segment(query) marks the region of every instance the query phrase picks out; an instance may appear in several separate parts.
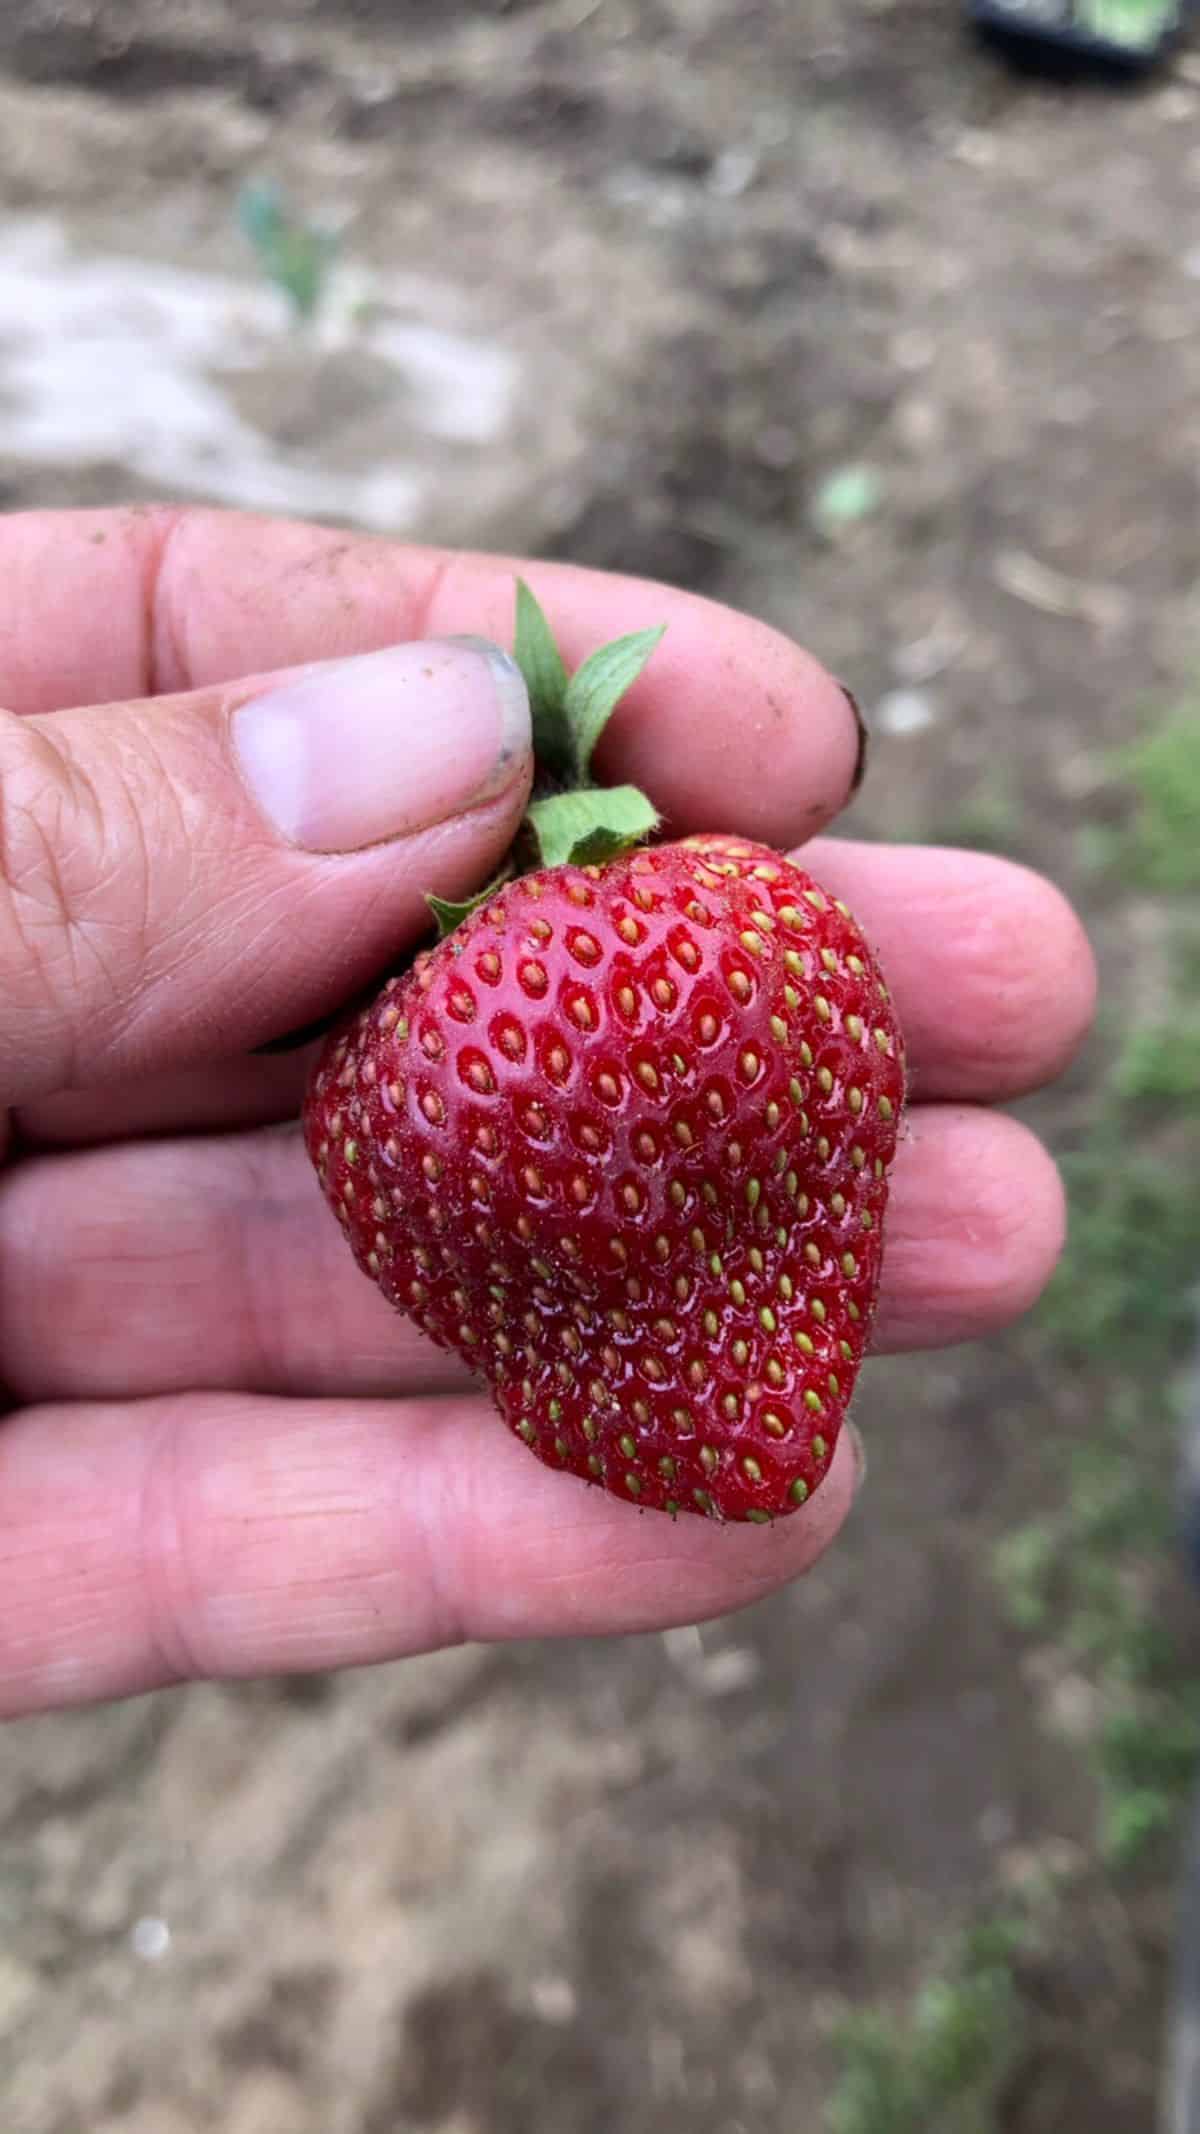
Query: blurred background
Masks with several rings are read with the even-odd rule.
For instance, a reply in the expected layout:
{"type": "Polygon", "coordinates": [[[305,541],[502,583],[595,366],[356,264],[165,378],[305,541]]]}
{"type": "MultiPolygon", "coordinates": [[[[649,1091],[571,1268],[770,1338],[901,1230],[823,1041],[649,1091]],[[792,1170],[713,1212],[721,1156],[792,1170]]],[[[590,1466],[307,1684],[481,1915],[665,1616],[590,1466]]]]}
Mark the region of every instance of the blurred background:
{"type": "Polygon", "coordinates": [[[999,1343],[870,1371],[859,1402],[871,1480],[841,1545],[805,1586],[733,1621],[638,1641],[464,1652],[359,1677],[195,1691],[9,1728],[0,1747],[0,2122],[15,2134],[655,2134],[1060,2134],[1126,2134],[1154,2123],[1184,1805],[1200,1745],[1198,1610],[1177,1536],[1176,1451],[1200,1261],[1200,45],[1132,88],[1018,74],[969,38],[956,0],[733,0],[7,0],[0,18],[0,505],[195,497],[643,571],[743,604],[806,642],[861,693],[877,737],[855,835],[966,842],[1043,866],[1081,902],[1102,959],[1106,1001],[1098,1038],[1066,1084],[1026,1108],[1070,1170],[1075,1226],[1066,1273],[1037,1319],[999,1343]]]}

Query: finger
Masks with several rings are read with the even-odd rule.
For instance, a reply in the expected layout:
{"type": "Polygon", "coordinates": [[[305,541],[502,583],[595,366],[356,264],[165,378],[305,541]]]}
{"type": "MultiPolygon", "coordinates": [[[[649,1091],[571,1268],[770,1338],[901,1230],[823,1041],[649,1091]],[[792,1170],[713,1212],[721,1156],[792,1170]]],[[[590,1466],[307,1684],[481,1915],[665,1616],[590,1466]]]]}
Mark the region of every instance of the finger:
{"type": "Polygon", "coordinates": [[[359,659],[186,696],[20,718],[0,713],[0,977],[6,1010],[0,1030],[0,1098],[9,1102],[250,1046],[343,998],[428,924],[425,890],[460,893],[494,867],[510,841],[527,797],[531,763],[528,701],[518,672],[506,656],[477,645],[408,644],[359,659]]]}
{"type": "Polygon", "coordinates": [[[599,759],[603,777],[643,784],[675,829],[731,828],[780,846],[799,839],[841,810],[857,777],[860,751],[859,727],[846,694],[799,647],[761,623],[688,593],[577,568],[415,549],[330,529],[205,510],[133,510],[93,513],[32,513],[0,521],[0,583],[7,589],[0,629],[0,700],[23,712],[226,684],[244,675],[393,644],[401,639],[471,632],[511,643],[515,574],[522,570],[547,609],[571,666],[609,637],[665,622],[667,637],[614,720],[599,759]]]}
{"type": "MultiPolygon", "coordinates": [[[[459,1361],[432,1347],[360,1274],[319,1195],[296,1134],[277,1131],[228,1140],[136,1147],[26,1163],[0,1181],[0,1357],[9,1389],[22,1401],[143,1395],[192,1387],[248,1388],[282,1393],[374,1395],[459,1388],[469,1383],[459,1361]]],[[[1022,1126],[1000,1114],[922,1106],[913,1113],[898,1153],[887,1223],[877,1349],[942,1346],[993,1332],[1027,1308],[1043,1287],[1062,1246],[1062,1191],[1052,1161],[1022,1126]]]]}
{"type": "Polygon", "coordinates": [[[897,1353],[987,1338],[1021,1317],[1038,1299],[1057,1265],[1066,1236],[1066,1203],[1061,1177],[1047,1150],[1023,1125],[1004,1114],[963,1107],[920,1105],[910,1109],[895,1164],[887,1217],[880,1311],[873,1347],[897,1353]]]}
{"type": "Polygon", "coordinates": [[[849,1509],[855,1482],[855,1448],[844,1432],[825,1481],[807,1506],[769,1528],[716,1529],[701,1520],[642,1513],[537,1465],[478,1400],[345,1405],[199,1395],[141,1404],[28,1410],[7,1422],[0,1438],[0,1716],[126,1695],[192,1677],[234,1677],[359,1665],[473,1640],[620,1634],[695,1621],[745,1606],[808,1569],[832,1539],[849,1509]]]}
{"type": "Polygon", "coordinates": [[[96,1088],[60,1092],[16,1111],[14,1122],[21,1145],[26,1149],[77,1148],[99,1143],[244,1129],[296,1119],[311,1069],[321,1048],[319,1041],[292,1051],[258,1057],[248,1056],[138,1076],[96,1088]]]}
{"type": "MultiPolygon", "coordinates": [[[[1053,1079],[1076,1052],[1095,1010],[1095,959],[1074,911],[1043,876],[982,853],[823,839],[805,850],[805,860],[849,906],[881,952],[904,1031],[917,1095],[998,1103],[1053,1079]]],[[[315,1049],[267,1061],[234,1061],[216,1078],[208,1071],[191,1071],[33,1105],[18,1122],[29,1143],[59,1146],[145,1133],[243,1127],[297,1115],[315,1049]]]]}
{"type": "MultiPolygon", "coordinates": [[[[912,1082],[919,1096],[1001,1102],[1053,1078],[1071,1059],[1091,1023],[1095,1000],[1095,960],[1079,922],[1056,888],[1026,868],[987,855],[826,839],[807,847],[804,860],[848,903],[881,953],[907,1039],[912,1082]]],[[[22,1115],[21,1128],[30,1142],[58,1145],[139,1133],[241,1127],[297,1114],[313,1054],[308,1051],[283,1059],[235,1062],[220,1073],[185,1073],[137,1087],[50,1101],[22,1115]]]]}
{"type": "Polygon", "coordinates": [[[1096,962],[1081,923],[1059,891],[1042,876],[1006,859],[943,848],[875,845],[826,837],[805,849],[804,863],[827,889],[849,904],[880,957],[904,1029],[914,1096],[999,1102],[1052,1081],[1072,1059],[1092,1023],[1096,998],[1096,962]]]}

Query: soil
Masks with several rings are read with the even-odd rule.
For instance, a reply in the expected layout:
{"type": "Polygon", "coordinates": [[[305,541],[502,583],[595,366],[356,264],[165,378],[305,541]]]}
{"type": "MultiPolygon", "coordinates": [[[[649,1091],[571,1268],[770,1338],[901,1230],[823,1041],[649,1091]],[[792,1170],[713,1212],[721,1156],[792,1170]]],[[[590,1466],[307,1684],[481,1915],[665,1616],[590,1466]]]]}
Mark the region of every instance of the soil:
{"type": "MultiPolygon", "coordinates": [[[[1194,670],[1200,432],[1200,66],[1184,52],[1136,94],[1017,76],[967,38],[954,0],[258,0],[8,1],[0,22],[0,494],[4,507],[190,493],[653,573],[749,606],[807,642],[875,708],[873,773],[848,825],[862,835],[986,837],[1093,896],[1072,855],[1103,783],[1104,752],[1194,670]],[[257,278],[234,213],[241,186],[265,176],[342,235],[329,316],[306,337],[257,278]],[[879,506],[854,524],[822,524],[827,478],[863,464],[878,478],[879,506]],[[131,394],[113,348],[130,348],[149,382],[131,394]],[[110,362],[112,419],[96,419],[110,362]]],[[[0,2117],[19,2134],[522,2134],[533,2124],[564,2134],[819,2134],[845,2008],[905,2000],[949,1929],[1042,1870],[1087,1863],[1095,1810],[1085,1766],[1028,1649],[1002,1622],[988,1566],[1040,1429],[1081,1425],[1080,1397],[1017,1337],[873,1372],[860,1402],[872,1474],[842,1545],[810,1581],[731,1622],[639,1641],[465,1652],[354,1677],[194,1691],[11,1728],[0,1764],[0,2117]]],[[[1031,1992],[1036,2032],[1001,2108],[1005,2134],[1151,2124],[1170,1892],[1151,1883],[1119,1903],[1086,1876],[1031,1992]]],[[[1093,1065],[1028,1112],[1059,1145],[1087,1114],[1093,1065]]],[[[1122,947],[1110,912],[1089,906],[1117,984],[1122,947]]]]}

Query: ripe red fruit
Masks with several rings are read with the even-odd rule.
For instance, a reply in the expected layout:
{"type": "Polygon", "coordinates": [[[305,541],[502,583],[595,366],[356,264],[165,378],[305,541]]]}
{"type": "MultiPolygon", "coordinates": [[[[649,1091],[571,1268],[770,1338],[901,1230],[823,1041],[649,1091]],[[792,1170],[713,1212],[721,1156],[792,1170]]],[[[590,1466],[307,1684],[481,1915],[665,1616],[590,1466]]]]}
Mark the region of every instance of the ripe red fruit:
{"type": "Polygon", "coordinates": [[[360,1264],[392,1302],[489,1380],[502,1417],[540,1458],[644,1507],[761,1522],[804,1503],[825,1475],[867,1343],[878,1283],[884,1211],[904,1096],[903,1045],[885,984],[850,912],[789,860],[738,838],[706,837],[627,854],[602,866],[564,864],[508,882],[331,1041],[313,1081],[305,1118],[309,1152],[360,1264]]]}

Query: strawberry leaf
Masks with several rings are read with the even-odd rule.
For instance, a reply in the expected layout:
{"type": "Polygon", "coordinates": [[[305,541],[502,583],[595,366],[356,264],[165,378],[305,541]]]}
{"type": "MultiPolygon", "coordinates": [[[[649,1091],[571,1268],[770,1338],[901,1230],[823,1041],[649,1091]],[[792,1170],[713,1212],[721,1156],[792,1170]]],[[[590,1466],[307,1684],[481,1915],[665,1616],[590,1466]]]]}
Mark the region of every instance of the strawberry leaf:
{"type": "Polygon", "coordinates": [[[570,679],[545,613],[524,580],[517,580],[514,654],[529,693],[537,764],[536,797],[528,808],[514,847],[500,874],[477,895],[460,901],[425,895],[442,941],[506,882],[529,865],[596,864],[615,857],[654,833],[660,817],[646,797],[633,787],[597,788],[589,784],[590,756],[616,704],[644,667],[664,632],[661,628],[633,633],[597,651],[570,679]]]}
{"type": "Polygon", "coordinates": [[[444,939],[475,911],[485,905],[512,875],[512,867],[506,867],[480,891],[471,897],[460,901],[444,899],[431,892],[425,892],[425,900],[436,922],[439,941],[444,939]]]}
{"type": "Polygon", "coordinates": [[[566,864],[586,865],[603,862],[641,842],[657,828],[660,818],[651,803],[636,787],[592,788],[558,795],[532,804],[525,819],[538,849],[539,865],[550,867],[566,864]]]}
{"type": "Polygon", "coordinates": [[[563,777],[575,767],[571,728],[565,711],[569,677],[545,613],[524,581],[517,580],[514,655],[526,684],[530,701],[535,753],[541,773],[553,777],[563,777]]]}
{"type": "Polygon", "coordinates": [[[665,625],[621,637],[593,653],[571,677],[566,687],[565,708],[577,771],[582,778],[589,775],[592,755],[610,716],[625,693],[639,677],[664,634],[665,625]]]}

